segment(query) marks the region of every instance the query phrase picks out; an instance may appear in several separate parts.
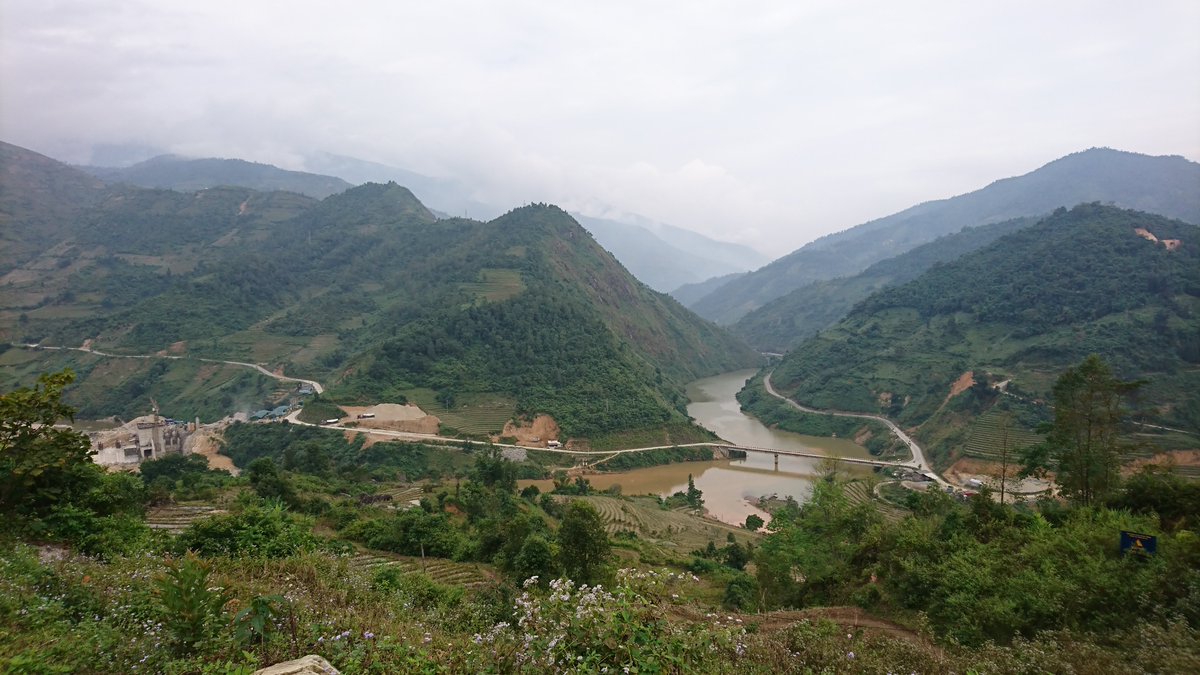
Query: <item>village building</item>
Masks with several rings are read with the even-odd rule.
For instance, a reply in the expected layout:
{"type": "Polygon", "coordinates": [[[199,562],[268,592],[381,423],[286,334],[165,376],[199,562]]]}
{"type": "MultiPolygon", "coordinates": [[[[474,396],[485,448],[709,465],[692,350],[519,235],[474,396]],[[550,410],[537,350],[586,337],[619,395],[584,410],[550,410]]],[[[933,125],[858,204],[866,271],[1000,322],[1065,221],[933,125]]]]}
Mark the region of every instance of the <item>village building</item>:
{"type": "Polygon", "coordinates": [[[160,417],[156,405],[149,416],[141,417],[117,429],[89,434],[96,463],[107,466],[136,465],[145,460],[158,459],[171,454],[185,454],[186,440],[197,428],[200,420],[190,423],[160,417]]]}

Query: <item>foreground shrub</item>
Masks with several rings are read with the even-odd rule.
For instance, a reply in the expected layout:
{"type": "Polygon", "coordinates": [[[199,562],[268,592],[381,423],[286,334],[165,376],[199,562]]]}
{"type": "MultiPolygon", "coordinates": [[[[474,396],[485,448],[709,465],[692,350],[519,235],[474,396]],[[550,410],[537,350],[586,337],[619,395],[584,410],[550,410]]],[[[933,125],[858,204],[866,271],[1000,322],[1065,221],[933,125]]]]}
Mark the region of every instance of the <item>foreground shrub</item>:
{"type": "Polygon", "coordinates": [[[526,591],[516,601],[514,623],[502,622],[472,639],[500,671],[543,672],[549,671],[684,672],[706,669],[716,658],[730,665],[745,653],[745,631],[739,621],[722,624],[718,616],[711,625],[669,621],[661,610],[660,601],[685,576],[647,571],[619,570],[615,588],[610,591],[600,586],[578,585],[566,579],[551,581],[549,595],[534,594],[537,578],[526,580],[526,591]]]}
{"type": "Polygon", "coordinates": [[[205,557],[219,556],[280,558],[317,549],[320,541],[311,533],[311,520],[290,513],[280,504],[274,503],[266,506],[252,505],[239,513],[212,517],[194,522],[177,538],[177,547],[182,551],[193,551],[205,557]]]}
{"type": "Polygon", "coordinates": [[[167,570],[155,580],[155,592],[163,607],[162,622],[172,637],[177,651],[186,654],[193,653],[199,643],[210,636],[221,618],[224,606],[230,598],[228,591],[222,588],[209,586],[211,566],[190,553],[181,560],[167,562],[167,570]]]}

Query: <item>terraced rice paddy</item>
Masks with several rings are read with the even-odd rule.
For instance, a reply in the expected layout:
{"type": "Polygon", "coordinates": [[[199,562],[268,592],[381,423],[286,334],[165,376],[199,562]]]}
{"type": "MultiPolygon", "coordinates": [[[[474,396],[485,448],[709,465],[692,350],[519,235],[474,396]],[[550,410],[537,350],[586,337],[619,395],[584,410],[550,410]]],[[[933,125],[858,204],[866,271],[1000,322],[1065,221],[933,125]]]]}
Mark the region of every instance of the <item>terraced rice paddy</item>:
{"type": "Polygon", "coordinates": [[[398,508],[404,508],[421,499],[425,494],[422,488],[418,486],[397,486],[380,491],[378,494],[389,495],[393,498],[390,504],[398,508]]]}
{"type": "Polygon", "coordinates": [[[423,573],[439,584],[474,588],[488,583],[492,578],[488,570],[481,565],[474,563],[461,563],[445,559],[404,556],[383,552],[361,551],[351,559],[351,566],[370,571],[384,567],[396,567],[406,574],[413,573],[423,573]]]}
{"type": "Polygon", "coordinates": [[[635,532],[640,540],[678,554],[686,554],[695,549],[702,548],[710,541],[720,543],[725,541],[728,534],[732,532],[742,542],[753,539],[755,535],[747,530],[697,517],[684,510],[662,510],[653,499],[643,497],[625,498],[602,496],[579,497],[587,501],[597,509],[605,523],[605,531],[611,535],[624,531],[635,532]]]}
{"type": "Polygon", "coordinates": [[[1200,466],[1176,466],[1171,470],[1177,474],[1193,480],[1200,480],[1200,466]]]}
{"type": "Polygon", "coordinates": [[[223,514],[227,512],[210,505],[172,505],[152,509],[147,515],[147,524],[151,529],[167,531],[172,534],[178,534],[188,527],[191,523],[207,517],[223,514]]]}
{"type": "Polygon", "coordinates": [[[455,407],[446,410],[436,399],[437,393],[430,389],[421,388],[404,391],[405,396],[427,413],[438,417],[444,425],[468,434],[480,435],[498,434],[515,413],[515,402],[499,394],[473,393],[458,394],[455,407]]]}
{"type": "Polygon", "coordinates": [[[476,305],[485,302],[497,302],[509,299],[520,294],[525,288],[520,271],[513,269],[498,269],[491,268],[480,270],[477,282],[461,283],[460,287],[475,298],[476,305]]]}
{"type": "Polygon", "coordinates": [[[876,499],[873,493],[873,485],[866,481],[858,480],[846,484],[844,488],[847,499],[854,504],[868,504],[876,508],[886,520],[896,521],[903,519],[908,512],[903,509],[896,507],[876,499]]]}
{"type": "MultiPolygon", "coordinates": [[[[996,411],[988,411],[976,419],[972,426],[965,448],[965,455],[985,460],[1000,461],[1004,450],[1004,416],[996,411]]],[[[1016,452],[1021,448],[1039,443],[1043,438],[1032,431],[1020,428],[1014,424],[1010,424],[1007,433],[1007,444],[1011,459],[1016,456],[1016,452]]]]}

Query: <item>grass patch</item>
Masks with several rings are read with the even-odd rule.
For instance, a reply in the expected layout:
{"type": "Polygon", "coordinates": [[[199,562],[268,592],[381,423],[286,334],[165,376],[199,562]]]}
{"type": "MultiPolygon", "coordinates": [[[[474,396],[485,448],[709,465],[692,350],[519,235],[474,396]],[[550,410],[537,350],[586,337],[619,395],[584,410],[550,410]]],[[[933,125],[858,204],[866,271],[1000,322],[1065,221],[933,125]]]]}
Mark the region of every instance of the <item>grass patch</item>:
{"type": "Polygon", "coordinates": [[[514,298],[526,289],[519,270],[490,268],[480,270],[478,274],[478,281],[461,283],[459,287],[470,295],[476,305],[488,302],[498,302],[514,298]]]}
{"type": "Polygon", "coordinates": [[[516,413],[516,401],[501,394],[471,392],[456,394],[453,406],[448,408],[438,401],[437,391],[426,388],[409,389],[402,392],[409,402],[417,405],[428,414],[437,416],[443,425],[472,436],[483,436],[500,433],[505,425],[516,413]]]}
{"type": "Polygon", "coordinates": [[[324,399],[319,396],[315,396],[306,402],[298,416],[298,420],[312,424],[318,424],[326,420],[335,418],[340,419],[345,417],[347,413],[335,404],[324,399]]]}

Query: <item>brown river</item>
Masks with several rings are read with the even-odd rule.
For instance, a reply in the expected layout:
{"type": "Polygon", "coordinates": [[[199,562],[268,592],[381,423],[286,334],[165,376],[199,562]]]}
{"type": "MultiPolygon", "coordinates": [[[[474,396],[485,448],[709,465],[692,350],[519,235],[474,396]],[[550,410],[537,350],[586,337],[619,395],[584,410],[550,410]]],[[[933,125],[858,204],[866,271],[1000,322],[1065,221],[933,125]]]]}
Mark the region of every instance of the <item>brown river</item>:
{"type": "MultiPolygon", "coordinates": [[[[794,497],[798,502],[808,499],[819,459],[780,456],[777,471],[774,456],[762,453],[748,453],[747,459],[680,463],[609,474],[587,475],[593,487],[601,491],[617,483],[625,495],[655,494],[664,496],[686,489],[689,473],[703,494],[706,509],[710,516],[727,523],[741,525],[749,514],[757,514],[768,522],[770,516],[754,505],[761,496],[794,497]]],[[[865,449],[846,439],[809,436],[771,429],[742,411],[734,396],[757,371],[743,370],[698,380],[688,386],[689,414],[699,423],[727,441],[746,446],[815,452],[832,456],[869,458],[865,449]]],[[[871,473],[868,466],[842,464],[842,472],[871,473]]],[[[530,481],[543,489],[552,489],[552,481],[530,481]]]]}

